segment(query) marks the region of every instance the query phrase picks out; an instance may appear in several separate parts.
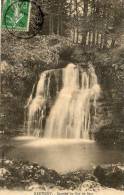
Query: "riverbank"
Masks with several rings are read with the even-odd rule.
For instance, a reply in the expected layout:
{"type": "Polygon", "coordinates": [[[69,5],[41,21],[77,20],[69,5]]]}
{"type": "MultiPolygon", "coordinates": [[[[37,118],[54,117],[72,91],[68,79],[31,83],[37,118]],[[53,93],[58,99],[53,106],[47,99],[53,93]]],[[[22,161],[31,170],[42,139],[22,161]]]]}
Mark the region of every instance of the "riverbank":
{"type": "Polygon", "coordinates": [[[119,193],[123,192],[124,188],[124,165],[120,164],[108,165],[104,165],[98,166],[94,168],[91,170],[81,170],[73,172],[70,172],[62,175],[53,170],[40,166],[36,163],[32,163],[20,161],[16,161],[4,160],[5,161],[1,161],[0,167],[0,189],[3,190],[4,188],[3,194],[9,190],[22,191],[57,191],[63,191],[63,190],[76,192],[74,191],[91,192],[93,193],[91,194],[102,194],[108,193],[107,190],[111,192],[115,188],[115,192],[119,192],[116,194],[119,195],[119,193]]]}

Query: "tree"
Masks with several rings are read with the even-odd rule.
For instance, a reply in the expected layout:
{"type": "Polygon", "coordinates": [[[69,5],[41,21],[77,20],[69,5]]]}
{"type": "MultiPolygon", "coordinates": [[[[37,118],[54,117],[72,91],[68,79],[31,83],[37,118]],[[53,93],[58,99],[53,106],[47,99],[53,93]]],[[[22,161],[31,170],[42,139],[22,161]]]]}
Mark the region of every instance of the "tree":
{"type": "Polygon", "coordinates": [[[65,29],[68,29],[68,21],[69,9],[69,5],[67,0],[60,1],[56,0],[46,0],[44,5],[44,9],[46,13],[46,18],[45,18],[46,20],[44,28],[44,33],[47,34],[53,34],[62,35],[66,35],[67,30],[65,29]]]}

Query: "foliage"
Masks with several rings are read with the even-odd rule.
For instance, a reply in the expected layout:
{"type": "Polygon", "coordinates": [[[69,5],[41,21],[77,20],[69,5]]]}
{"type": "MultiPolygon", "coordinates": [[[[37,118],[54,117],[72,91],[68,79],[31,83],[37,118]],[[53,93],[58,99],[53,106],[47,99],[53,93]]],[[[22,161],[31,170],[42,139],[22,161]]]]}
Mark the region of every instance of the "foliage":
{"type": "MultiPolygon", "coordinates": [[[[33,37],[32,39],[26,40],[13,38],[13,39],[9,41],[11,42],[10,45],[7,45],[8,40],[10,35],[7,36],[3,34],[2,40],[5,41],[5,42],[3,46],[3,52],[4,54],[8,54],[7,57],[8,60],[11,59],[11,62],[9,63],[16,63],[20,64],[21,63],[29,68],[32,65],[40,64],[41,66],[45,65],[54,64],[58,64],[59,57],[59,53],[66,47],[68,47],[72,45],[72,44],[69,38],[67,38],[59,36],[54,35],[46,36],[45,35],[33,37]],[[13,49],[14,46],[14,51],[13,49]]],[[[7,60],[6,59],[6,56],[3,55],[3,59],[7,60]]]]}
{"type": "Polygon", "coordinates": [[[37,36],[31,39],[26,41],[14,38],[10,40],[11,44],[7,46],[10,34],[9,36],[3,34],[2,38],[5,42],[3,46],[3,50],[1,67],[2,67],[2,88],[6,88],[5,91],[9,89],[9,90],[13,89],[12,90],[13,95],[17,95],[20,91],[21,90],[23,94],[27,94],[30,91],[23,88],[27,87],[28,83],[31,84],[35,81],[37,76],[45,69],[50,68],[57,67],[59,63],[60,57],[60,55],[65,48],[68,48],[72,46],[72,44],[70,40],[64,37],[56,36],[53,35],[49,36],[37,36]]]}

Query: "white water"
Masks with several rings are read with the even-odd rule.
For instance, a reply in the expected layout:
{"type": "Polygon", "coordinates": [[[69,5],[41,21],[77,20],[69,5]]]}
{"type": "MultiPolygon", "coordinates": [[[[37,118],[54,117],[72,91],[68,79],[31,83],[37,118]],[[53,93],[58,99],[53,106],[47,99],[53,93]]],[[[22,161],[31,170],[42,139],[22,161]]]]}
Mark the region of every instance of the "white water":
{"type": "MultiPolygon", "coordinates": [[[[66,68],[62,69],[62,88],[58,91],[58,81],[57,84],[56,95],[56,99],[54,103],[51,107],[49,115],[45,115],[46,110],[46,102],[48,102],[50,94],[49,94],[51,78],[50,75],[56,72],[56,70],[52,71],[46,71],[42,73],[40,79],[38,83],[35,97],[31,101],[29,108],[28,127],[28,135],[40,136],[40,134],[42,131],[45,138],[74,138],[78,139],[81,138],[85,139],[89,139],[89,133],[92,132],[93,126],[93,120],[91,120],[94,116],[96,112],[97,103],[97,99],[100,93],[100,88],[97,81],[97,77],[94,70],[92,66],[89,67],[85,70],[73,64],[69,64],[66,68]],[[44,129],[42,124],[45,117],[46,123],[44,129]],[[45,81],[47,77],[47,82],[45,81]],[[94,112],[91,111],[94,110],[94,112]]],[[[58,80],[55,76],[55,80],[59,81],[58,80]]],[[[53,74],[56,75],[58,74],[53,74]]]]}

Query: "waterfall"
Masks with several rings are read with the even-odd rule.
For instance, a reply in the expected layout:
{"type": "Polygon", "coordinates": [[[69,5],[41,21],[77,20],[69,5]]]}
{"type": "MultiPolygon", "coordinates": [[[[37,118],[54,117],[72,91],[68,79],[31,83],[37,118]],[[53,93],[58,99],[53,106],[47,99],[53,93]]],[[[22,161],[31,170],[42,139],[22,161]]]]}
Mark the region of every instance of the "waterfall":
{"type": "Polygon", "coordinates": [[[100,87],[98,83],[94,68],[91,66],[89,66],[85,69],[73,64],[69,64],[64,68],[62,69],[46,71],[42,73],[38,83],[36,92],[35,97],[31,99],[28,108],[28,134],[31,135],[40,136],[48,138],[74,138],[78,139],[81,138],[85,139],[89,139],[89,135],[92,131],[94,121],[93,119],[96,113],[97,103],[97,99],[100,93],[100,87]]]}

